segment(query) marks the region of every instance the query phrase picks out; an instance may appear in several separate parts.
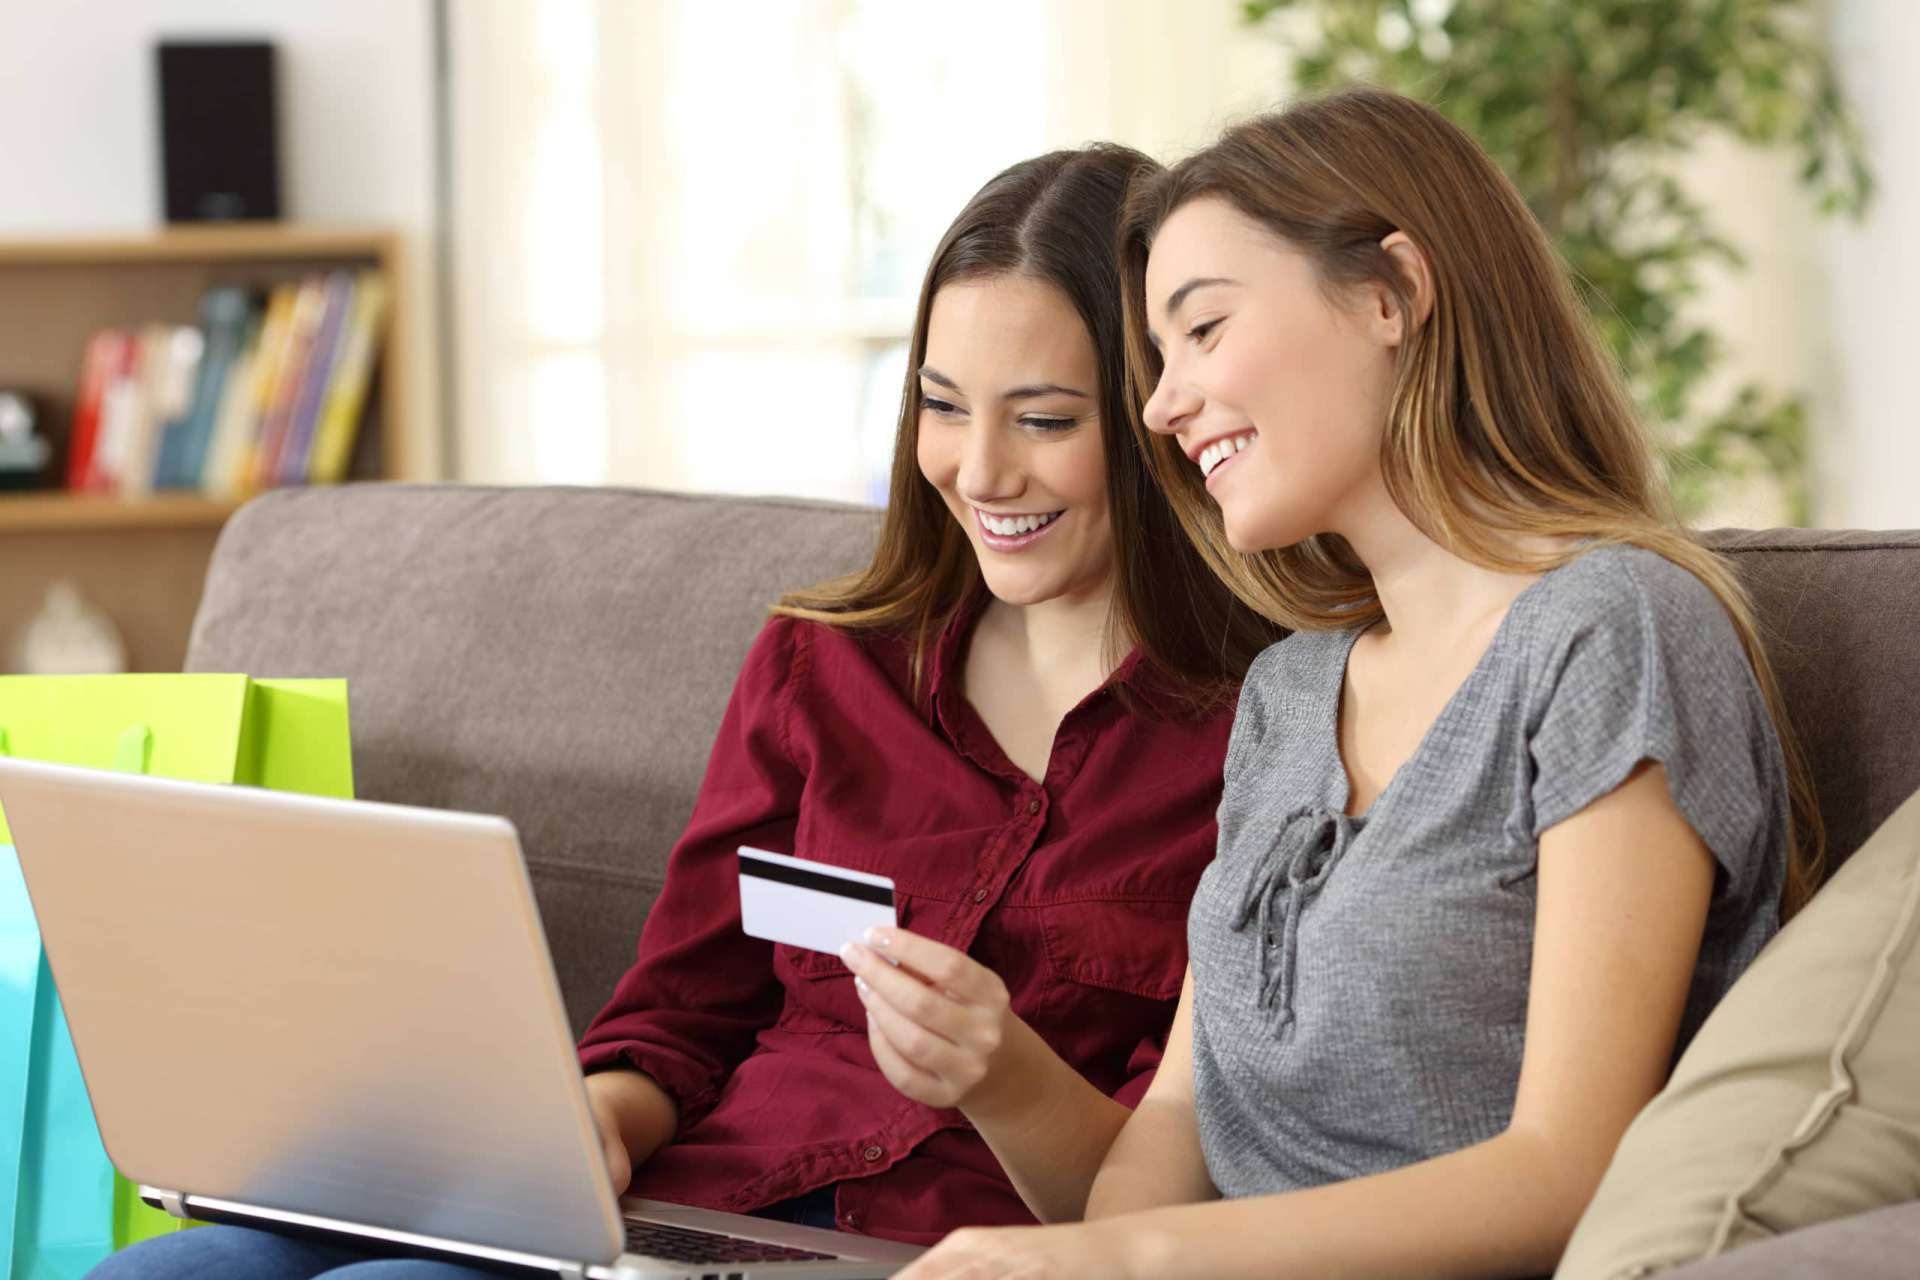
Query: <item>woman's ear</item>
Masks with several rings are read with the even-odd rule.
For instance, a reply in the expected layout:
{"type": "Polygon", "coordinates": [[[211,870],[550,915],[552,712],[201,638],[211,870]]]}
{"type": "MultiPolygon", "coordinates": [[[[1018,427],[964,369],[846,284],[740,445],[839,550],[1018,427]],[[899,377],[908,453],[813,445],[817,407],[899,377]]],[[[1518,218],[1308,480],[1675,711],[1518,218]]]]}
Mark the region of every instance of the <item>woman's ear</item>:
{"type": "MultiPolygon", "coordinates": [[[[1425,323],[1432,310],[1434,294],[1431,266],[1425,253],[1406,233],[1396,230],[1381,240],[1381,248],[1392,257],[1411,296],[1412,327],[1416,329],[1425,323]]],[[[1376,294],[1374,319],[1382,339],[1391,345],[1397,345],[1405,340],[1402,315],[1392,293],[1381,288],[1376,294]]]]}

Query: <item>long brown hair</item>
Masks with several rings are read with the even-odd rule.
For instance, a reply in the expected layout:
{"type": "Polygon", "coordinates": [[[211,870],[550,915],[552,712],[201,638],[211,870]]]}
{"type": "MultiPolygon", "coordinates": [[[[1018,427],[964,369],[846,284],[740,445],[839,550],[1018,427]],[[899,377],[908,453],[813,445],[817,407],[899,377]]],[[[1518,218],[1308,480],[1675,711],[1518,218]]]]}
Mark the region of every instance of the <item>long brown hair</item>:
{"type": "Polygon", "coordinates": [[[774,612],[848,628],[901,630],[911,639],[917,692],[932,641],[955,613],[985,586],[970,542],[916,463],[922,399],[917,371],[925,359],[930,307],[939,289],[952,282],[1018,274],[1051,285],[1069,300],[1087,327],[1099,372],[1098,392],[1114,547],[1115,589],[1108,629],[1110,658],[1132,644],[1202,706],[1236,687],[1254,656],[1281,634],[1260,616],[1239,605],[1189,542],[1151,474],[1131,428],[1114,239],[1129,184],[1159,169],[1151,159],[1123,146],[1097,145],[1049,153],[1014,165],[987,182],[958,215],[937,246],[919,294],[894,449],[889,500],[874,557],[864,570],[783,596],[774,612]]]}
{"type": "MultiPolygon", "coordinates": [[[[1597,545],[1630,544],[1655,552],[1691,572],[1716,594],[1733,623],[1767,702],[1785,755],[1796,838],[1782,905],[1790,915],[1819,884],[1825,842],[1808,767],[1794,739],[1748,598],[1729,566],[1683,531],[1616,369],[1603,354],[1555,250],[1511,183],[1467,134],[1425,104],[1386,91],[1357,88],[1229,127],[1216,143],[1137,185],[1123,222],[1120,251],[1129,365],[1139,405],[1159,381],[1160,359],[1148,340],[1144,277],[1152,240],[1176,208],[1201,197],[1218,198],[1311,258],[1330,296],[1370,283],[1396,297],[1410,334],[1399,350],[1380,457],[1385,483],[1396,504],[1425,535],[1472,563],[1510,573],[1544,572],[1597,545]],[[1411,286],[1380,241],[1397,230],[1412,238],[1431,264],[1431,314],[1415,329],[1411,286]],[[1518,540],[1539,537],[1588,540],[1586,545],[1542,557],[1515,552],[1518,540]]],[[[1169,438],[1151,436],[1135,417],[1154,475],[1208,563],[1246,604],[1290,628],[1364,627],[1383,616],[1372,579],[1350,546],[1332,534],[1251,556],[1233,551],[1196,471],[1169,438]]]]}

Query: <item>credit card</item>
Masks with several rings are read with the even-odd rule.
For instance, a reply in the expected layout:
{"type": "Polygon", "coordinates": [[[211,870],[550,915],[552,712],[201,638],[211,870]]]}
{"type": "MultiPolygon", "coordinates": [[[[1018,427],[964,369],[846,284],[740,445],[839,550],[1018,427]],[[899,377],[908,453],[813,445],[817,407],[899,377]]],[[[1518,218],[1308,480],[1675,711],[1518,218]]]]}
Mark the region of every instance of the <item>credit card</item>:
{"type": "Polygon", "coordinates": [[[744,931],[751,936],[806,949],[837,954],[844,943],[861,940],[866,928],[896,924],[893,882],[888,878],[743,846],[738,849],[741,912],[744,931]]]}

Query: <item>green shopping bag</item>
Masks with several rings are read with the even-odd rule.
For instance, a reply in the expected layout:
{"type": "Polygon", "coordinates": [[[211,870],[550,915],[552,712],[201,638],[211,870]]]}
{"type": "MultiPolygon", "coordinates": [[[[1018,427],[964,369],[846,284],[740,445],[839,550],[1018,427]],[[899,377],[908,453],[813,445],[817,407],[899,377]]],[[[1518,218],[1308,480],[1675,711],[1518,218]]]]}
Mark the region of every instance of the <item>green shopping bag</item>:
{"type": "MultiPolygon", "coordinates": [[[[253,680],[241,675],[127,675],[58,677],[0,677],[0,755],[206,782],[237,783],[343,798],[353,795],[346,685],[344,680],[253,680]]],[[[139,1202],[136,1188],[114,1172],[101,1143],[4,818],[0,812],[0,1280],[68,1280],[82,1275],[115,1248],[186,1225],[139,1202]]]]}

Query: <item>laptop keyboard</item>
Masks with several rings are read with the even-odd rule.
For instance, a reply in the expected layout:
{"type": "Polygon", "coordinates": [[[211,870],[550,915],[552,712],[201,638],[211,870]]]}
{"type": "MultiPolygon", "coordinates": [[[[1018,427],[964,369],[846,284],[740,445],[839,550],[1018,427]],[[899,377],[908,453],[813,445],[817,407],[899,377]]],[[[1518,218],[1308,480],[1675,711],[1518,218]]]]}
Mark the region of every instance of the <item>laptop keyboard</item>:
{"type": "Polygon", "coordinates": [[[837,1256],[724,1234],[668,1225],[629,1217],[625,1220],[627,1249],[633,1253],[669,1261],[691,1263],[787,1262],[830,1260],[837,1256]]]}

